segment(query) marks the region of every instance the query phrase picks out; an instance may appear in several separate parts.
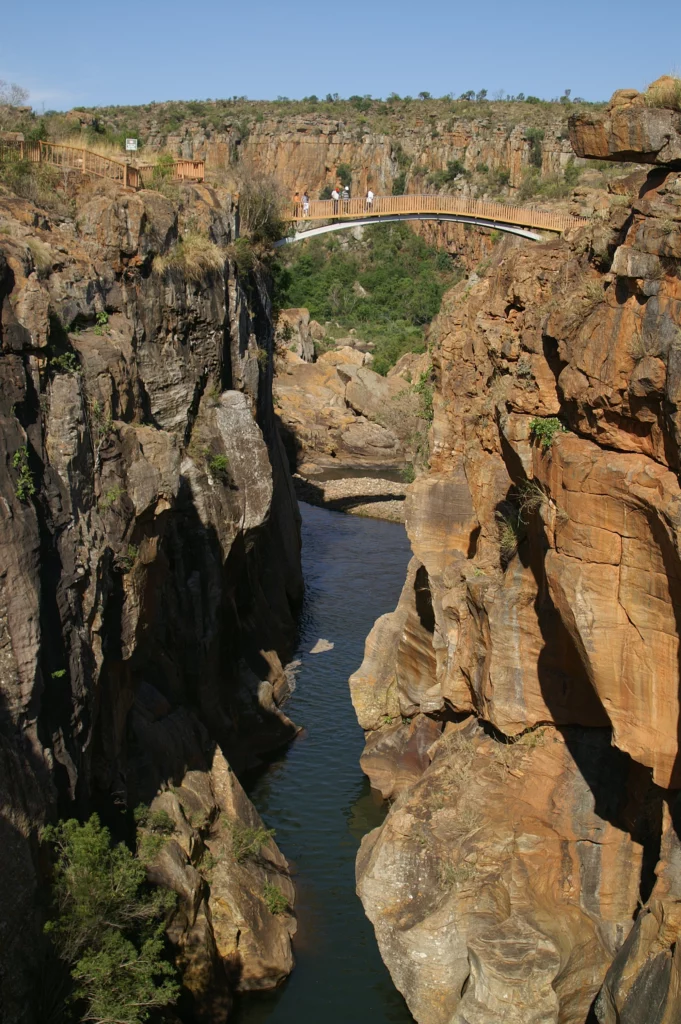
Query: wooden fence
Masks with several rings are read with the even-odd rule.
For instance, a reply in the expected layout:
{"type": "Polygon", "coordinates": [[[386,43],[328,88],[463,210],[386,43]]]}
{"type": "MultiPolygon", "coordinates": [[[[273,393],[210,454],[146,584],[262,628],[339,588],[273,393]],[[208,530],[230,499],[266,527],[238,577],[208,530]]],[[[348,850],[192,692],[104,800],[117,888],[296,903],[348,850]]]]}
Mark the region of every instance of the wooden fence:
{"type": "Polygon", "coordinates": [[[331,220],[343,218],[356,219],[394,215],[425,214],[452,214],[561,233],[569,228],[586,222],[584,218],[521,206],[441,195],[404,195],[400,196],[376,196],[370,205],[364,197],[345,200],[310,200],[309,210],[303,217],[303,204],[290,204],[285,213],[285,218],[296,221],[319,220],[331,220]]]}
{"type": "MultiPolygon", "coordinates": [[[[152,183],[156,165],[135,166],[124,161],[105,156],[84,148],[71,146],[65,144],[41,142],[0,142],[0,162],[27,161],[37,163],[44,162],[68,170],[110,179],[132,189],[147,187],[152,183]]],[[[178,160],[168,165],[170,179],[176,181],[203,181],[205,177],[205,165],[203,161],[178,160]]]]}

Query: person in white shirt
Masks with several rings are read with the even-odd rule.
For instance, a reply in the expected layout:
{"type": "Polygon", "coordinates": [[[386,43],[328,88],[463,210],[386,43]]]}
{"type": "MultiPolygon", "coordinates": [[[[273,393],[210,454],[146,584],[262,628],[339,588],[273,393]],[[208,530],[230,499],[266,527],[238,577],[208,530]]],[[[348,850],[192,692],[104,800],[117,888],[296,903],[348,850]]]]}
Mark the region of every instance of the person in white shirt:
{"type": "Polygon", "coordinates": [[[368,212],[372,212],[371,211],[373,207],[374,195],[373,189],[369,188],[366,194],[366,208],[368,212]]]}
{"type": "Polygon", "coordinates": [[[306,189],[303,194],[302,199],[303,217],[309,217],[309,204],[310,202],[308,193],[306,189]]]}
{"type": "Polygon", "coordinates": [[[333,211],[334,215],[338,215],[338,207],[340,195],[336,187],[334,187],[331,193],[331,198],[333,201],[333,211]]]}

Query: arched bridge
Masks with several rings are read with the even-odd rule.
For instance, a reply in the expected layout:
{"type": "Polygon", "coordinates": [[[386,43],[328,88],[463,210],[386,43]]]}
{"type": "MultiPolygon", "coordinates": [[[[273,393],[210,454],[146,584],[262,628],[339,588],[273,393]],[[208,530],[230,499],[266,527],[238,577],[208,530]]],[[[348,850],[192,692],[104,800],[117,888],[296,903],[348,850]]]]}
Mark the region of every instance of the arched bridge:
{"type": "Polygon", "coordinates": [[[401,196],[376,196],[370,205],[364,197],[345,200],[311,200],[304,216],[302,203],[289,206],[284,212],[284,217],[296,225],[296,232],[274,244],[280,246],[324,233],[380,222],[394,222],[404,220],[428,220],[462,222],[507,232],[536,240],[542,239],[538,231],[562,232],[585,223],[585,218],[520,206],[440,195],[405,195],[401,196]],[[308,228],[302,226],[314,221],[327,221],[323,226],[308,228]]]}

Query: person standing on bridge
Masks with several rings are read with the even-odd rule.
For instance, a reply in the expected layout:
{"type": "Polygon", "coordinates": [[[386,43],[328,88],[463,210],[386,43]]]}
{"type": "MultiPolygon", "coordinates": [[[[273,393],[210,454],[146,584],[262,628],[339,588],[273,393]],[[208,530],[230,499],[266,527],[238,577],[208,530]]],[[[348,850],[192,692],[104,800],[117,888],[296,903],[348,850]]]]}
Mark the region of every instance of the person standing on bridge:
{"type": "Polygon", "coordinates": [[[348,185],[344,185],[342,194],[343,204],[343,209],[345,214],[349,213],[348,212],[348,206],[350,198],[350,190],[348,185]]]}
{"type": "Polygon", "coordinates": [[[366,194],[366,206],[367,212],[371,213],[373,208],[374,194],[373,190],[369,187],[366,194]]]}
{"type": "Polygon", "coordinates": [[[309,204],[310,202],[308,193],[306,189],[303,194],[302,199],[303,217],[305,218],[309,216],[309,204]]]}
{"type": "Polygon", "coordinates": [[[338,211],[340,195],[335,185],[331,193],[331,198],[333,202],[333,212],[334,216],[338,216],[338,211]]]}
{"type": "Polygon", "coordinates": [[[293,198],[294,214],[294,219],[299,219],[300,213],[300,196],[298,191],[296,191],[293,198]]]}

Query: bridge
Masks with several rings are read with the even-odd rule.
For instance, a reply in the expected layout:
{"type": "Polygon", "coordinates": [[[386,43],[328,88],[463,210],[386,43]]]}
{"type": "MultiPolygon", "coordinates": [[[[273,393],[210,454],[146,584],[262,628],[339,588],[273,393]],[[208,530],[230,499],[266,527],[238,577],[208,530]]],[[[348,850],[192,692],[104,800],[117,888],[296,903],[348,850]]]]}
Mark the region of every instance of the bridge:
{"type": "MultiPolygon", "coordinates": [[[[151,183],[156,165],[135,165],[103,155],[91,150],[59,143],[13,141],[0,143],[0,162],[27,161],[33,163],[48,163],[61,168],[110,179],[125,187],[137,190],[145,187],[145,180],[151,183]]],[[[205,166],[203,161],[175,160],[167,165],[169,179],[175,181],[203,181],[205,176],[205,166]]]]}
{"type": "Polygon", "coordinates": [[[370,205],[364,197],[345,200],[310,200],[308,213],[303,217],[302,204],[289,204],[283,214],[285,219],[293,222],[297,226],[293,234],[276,242],[274,246],[280,246],[325,233],[380,222],[393,222],[405,220],[433,220],[465,223],[515,234],[535,240],[542,240],[538,231],[562,233],[570,229],[588,223],[585,218],[527,207],[442,195],[405,195],[401,196],[376,196],[370,205]],[[302,225],[321,220],[328,222],[322,226],[305,229],[302,225]]]}

